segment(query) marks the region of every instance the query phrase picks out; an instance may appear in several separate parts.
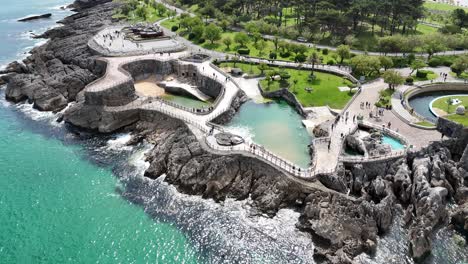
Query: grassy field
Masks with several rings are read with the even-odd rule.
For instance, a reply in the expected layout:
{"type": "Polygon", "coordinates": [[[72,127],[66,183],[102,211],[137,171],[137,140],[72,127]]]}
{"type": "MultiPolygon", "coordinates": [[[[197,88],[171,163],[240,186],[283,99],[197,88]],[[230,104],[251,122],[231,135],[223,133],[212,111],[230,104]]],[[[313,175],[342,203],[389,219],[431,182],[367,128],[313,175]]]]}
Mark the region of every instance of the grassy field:
{"type": "Polygon", "coordinates": [[[455,122],[461,124],[466,127],[468,126],[468,115],[464,115],[450,114],[452,115],[448,115],[444,117],[447,118],[447,119],[455,122]]]}
{"type": "Polygon", "coordinates": [[[456,95],[454,96],[444,97],[439,99],[434,102],[432,106],[445,112],[448,114],[452,114],[455,113],[457,106],[462,105],[466,107],[468,107],[468,96],[464,95],[456,95]],[[448,105],[447,100],[449,100],[450,99],[457,99],[461,101],[462,102],[456,105],[448,105]]]}
{"type": "MultiPolygon", "coordinates": [[[[346,86],[352,86],[352,83],[338,76],[330,74],[318,72],[313,73],[316,77],[313,81],[309,80],[310,71],[289,69],[283,69],[291,76],[288,81],[290,91],[295,94],[299,101],[304,107],[321,106],[325,106],[327,105],[335,109],[340,109],[344,107],[353,95],[349,92],[341,92],[337,87],[346,86]],[[310,87],[313,91],[307,91],[310,87]],[[297,84],[293,82],[297,80],[297,84]]],[[[274,91],[279,89],[283,86],[281,81],[272,81],[269,85],[267,80],[262,80],[261,84],[264,90],[269,91],[274,91]]]]}
{"type": "MultiPolygon", "coordinates": [[[[353,85],[350,81],[336,75],[314,71],[314,75],[316,76],[314,81],[309,80],[310,72],[306,70],[286,69],[275,67],[269,67],[269,69],[264,72],[264,74],[273,73],[280,73],[283,71],[287,72],[290,76],[286,83],[281,81],[271,81],[269,85],[267,80],[261,80],[260,82],[263,88],[267,92],[275,91],[285,86],[289,86],[289,90],[294,93],[300,102],[304,107],[321,106],[325,106],[327,105],[335,109],[340,109],[344,107],[353,95],[349,92],[341,92],[337,87],[348,86],[352,87],[353,85]],[[312,91],[307,91],[306,88],[312,88],[312,91]],[[297,80],[296,84],[293,80],[297,80]]],[[[257,65],[253,64],[240,63],[236,63],[236,68],[242,69],[245,73],[257,75],[261,73],[257,65]]],[[[222,63],[219,65],[221,68],[234,67],[234,63],[222,63]]]]}
{"type": "Polygon", "coordinates": [[[441,3],[437,3],[430,1],[426,1],[423,6],[430,10],[443,11],[450,12],[458,8],[461,8],[465,10],[466,11],[468,11],[468,8],[464,7],[459,7],[452,5],[441,3]]]}
{"type": "Polygon", "coordinates": [[[458,95],[460,96],[453,96],[441,98],[437,100],[433,103],[433,108],[440,113],[446,114],[443,117],[448,119],[457,123],[459,123],[465,126],[468,126],[468,114],[462,115],[455,114],[457,106],[462,105],[468,108],[468,96],[458,95]],[[460,104],[448,106],[447,100],[449,99],[457,99],[461,101],[461,103],[460,104]]]}
{"type": "MultiPolygon", "coordinates": [[[[275,50],[274,42],[266,39],[264,44],[260,50],[256,46],[253,40],[246,45],[250,51],[249,56],[264,58],[269,59],[270,52],[274,52],[278,54],[277,59],[282,60],[290,61],[294,61],[294,56],[293,52],[289,57],[281,57],[278,51],[275,50]]],[[[237,54],[237,50],[241,47],[237,43],[233,43],[229,48],[224,44],[222,40],[228,37],[233,40],[237,32],[227,31],[222,33],[221,40],[215,41],[212,45],[208,40],[203,43],[199,43],[195,40],[191,40],[206,49],[218,51],[233,54],[237,54]]],[[[313,48],[309,48],[305,54],[307,57],[314,52],[318,52],[322,63],[325,64],[331,61],[336,62],[340,60],[336,53],[332,51],[328,51],[328,54],[323,54],[323,50],[319,51],[313,48]]],[[[170,29],[174,26],[179,26],[179,18],[178,17],[166,20],[161,23],[163,27],[170,29]]],[[[182,36],[186,38],[189,36],[184,30],[179,28],[177,32],[182,36]]]]}

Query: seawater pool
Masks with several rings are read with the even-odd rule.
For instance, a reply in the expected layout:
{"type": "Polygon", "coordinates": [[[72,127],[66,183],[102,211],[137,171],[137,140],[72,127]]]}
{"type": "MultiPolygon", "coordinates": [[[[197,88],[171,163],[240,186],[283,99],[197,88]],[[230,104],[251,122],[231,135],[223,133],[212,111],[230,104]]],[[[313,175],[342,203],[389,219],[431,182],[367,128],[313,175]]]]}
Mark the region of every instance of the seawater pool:
{"type": "Polygon", "coordinates": [[[188,97],[188,96],[177,95],[166,93],[166,94],[162,96],[162,98],[168,101],[170,101],[182,106],[192,108],[199,108],[208,107],[212,105],[212,103],[203,101],[188,97]]]}
{"type": "Polygon", "coordinates": [[[382,139],[382,143],[387,144],[389,144],[393,150],[403,150],[405,149],[405,145],[399,140],[393,137],[386,135],[384,135],[382,139]]]}
{"type": "Polygon", "coordinates": [[[311,142],[312,138],[302,124],[302,117],[297,113],[295,109],[283,101],[272,101],[265,103],[256,103],[252,101],[248,101],[242,105],[239,111],[228,125],[228,129],[233,132],[264,146],[265,148],[290,161],[304,168],[308,167],[311,161],[308,146],[311,142]]]}

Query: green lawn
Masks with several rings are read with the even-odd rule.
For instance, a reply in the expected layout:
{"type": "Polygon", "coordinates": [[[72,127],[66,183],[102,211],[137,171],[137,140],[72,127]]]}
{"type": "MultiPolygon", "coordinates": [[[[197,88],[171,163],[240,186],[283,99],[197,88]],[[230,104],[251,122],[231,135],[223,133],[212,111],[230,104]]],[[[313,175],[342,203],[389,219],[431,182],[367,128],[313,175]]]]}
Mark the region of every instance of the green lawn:
{"type": "Polygon", "coordinates": [[[441,3],[437,3],[430,1],[426,1],[424,4],[425,7],[430,10],[443,11],[451,12],[452,11],[458,8],[461,8],[465,10],[466,11],[468,11],[468,8],[462,7],[441,3]]]}
{"type": "Polygon", "coordinates": [[[466,127],[468,126],[468,115],[462,115],[452,114],[444,117],[445,118],[447,119],[455,122],[461,124],[466,127]]]}
{"type": "Polygon", "coordinates": [[[422,121],[415,124],[417,125],[427,127],[434,127],[435,125],[427,121],[422,121]]]}
{"type": "Polygon", "coordinates": [[[456,95],[454,96],[444,97],[437,100],[432,104],[433,108],[437,108],[447,113],[447,114],[451,114],[455,113],[457,106],[462,105],[468,108],[468,96],[466,95],[456,95]],[[450,99],[457,99],[461,101],[462,102],[456,105],[452,105],[448,106],[447,100],[449,100],[450,99]]]}
{"type": "Polygon", "coordinates": [[[418,24],[416,29],[418,33],[423,34],[430,34],[438,32],[438,28],[423,24],[418,24]]]}
{"type": "MultiPolygon", "coordinates": [[[[276,70],[283,70],[289,73],[290,77],[287,81],[290,91],[295,94],[299,101],[304,107],[321,106],[325,106],[327,105],[335,109],[340,109],[344,107],[353,95],[349,92],[342,92],[337,88],[343,86],[354,86],[351,82],[341,77],[327,73],[315,72],[316,79],[312,81],[309,80],[310,72],[311,71],[290,69],[280,69],[276,68],[276,70]],[[312,91],[307,91],[306,88],[312,88],[312,91]],[[294,80],[298,80],[296,84],[294,84],[294,80]]],[[[261,85],[265,91],[274,91],[279,89],[285,85],[281,81],[272,81],[269,85],[267,80],[262,80],[261,85]]]]}

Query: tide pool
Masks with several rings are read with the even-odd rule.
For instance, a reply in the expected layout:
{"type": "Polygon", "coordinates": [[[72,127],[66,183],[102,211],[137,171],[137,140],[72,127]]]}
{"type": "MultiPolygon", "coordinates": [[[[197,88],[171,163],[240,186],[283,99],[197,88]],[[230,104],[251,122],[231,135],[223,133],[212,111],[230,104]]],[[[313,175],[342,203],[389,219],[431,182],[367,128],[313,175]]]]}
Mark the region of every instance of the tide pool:
{"type": "Polygon", "coordinates": [[[309,153],[308,146],[311,142],[312,138],[302,124],[302,118],[293,108],[283,101],[273,101],[266,103],[256,103],[252,101],[248,101],[242,105],[239,111],[228,125],[233,132],[251,139],[255,142],[263,146],[267,149],[288,160],[304,168],[309,166],[311,159],[309,153]]]}

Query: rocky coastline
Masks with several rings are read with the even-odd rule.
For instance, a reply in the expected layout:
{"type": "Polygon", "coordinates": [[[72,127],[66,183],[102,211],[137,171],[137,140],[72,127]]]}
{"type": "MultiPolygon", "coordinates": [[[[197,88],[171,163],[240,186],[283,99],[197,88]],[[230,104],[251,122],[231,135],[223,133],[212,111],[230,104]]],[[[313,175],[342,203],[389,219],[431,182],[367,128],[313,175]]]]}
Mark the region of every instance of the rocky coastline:
{"type": "MultiPolygon", "coordinates": [[[[145,141],[155,145],[146,158],[150,165],[144,176],[155,179],[165,174],[165,180],[174,185],[182,192],[220,201],[229,198],[242,200],[250,197],[259,213],[272,216],[281,208],[292,208],[301,213],[296,227],[313,235],[316,260],[328,263],[353,263],[353,259],[361,253],[374,254],[379,237],[389,232],[394,215],[398,212],[403,212],[408,235],[408,252],[418,263],[431,253],[431,237],[441,225],[450,225],[459,230],[468,231],[468,157],[467,138],[463,136],[440,143],[432,143],[422,150],[408,153],[407,157],[392,161],[361,164],[343,164],[338,172],[330,175],[319,175],[316,181],[304,181],[288,175],[253,157],[238,155],[223,155],[206,147],[182,121],[154,112],[130,112],[120,115],[104,114],[103,107],[94,106],[87,109],[83,105],[85,86],[104,74],[107,65],[88,49],[87,44],[89,39],[104,26],[112,23],[112,11],[117,4],[107,0],[78,0],[72,5],[77,13],[59,22],[64,26],[46,31],[41,37],[51,39],[44,45],[33,49],[30,56],[22,62],[12,62],[3,73],[2,80],[7,83],[6,98],[13,102],[30,101],[37,110],[58,112],[73,102],[64,119],[81,118],[80,128],[96,130],[98,122],[109,124],[107,133],[122,129],[133,134],[132,144],[145,141]]],[[[239,94],[227,112],[214,121],[221,124],[228,122],[246,99],[244,94],[239,94]]]]}

